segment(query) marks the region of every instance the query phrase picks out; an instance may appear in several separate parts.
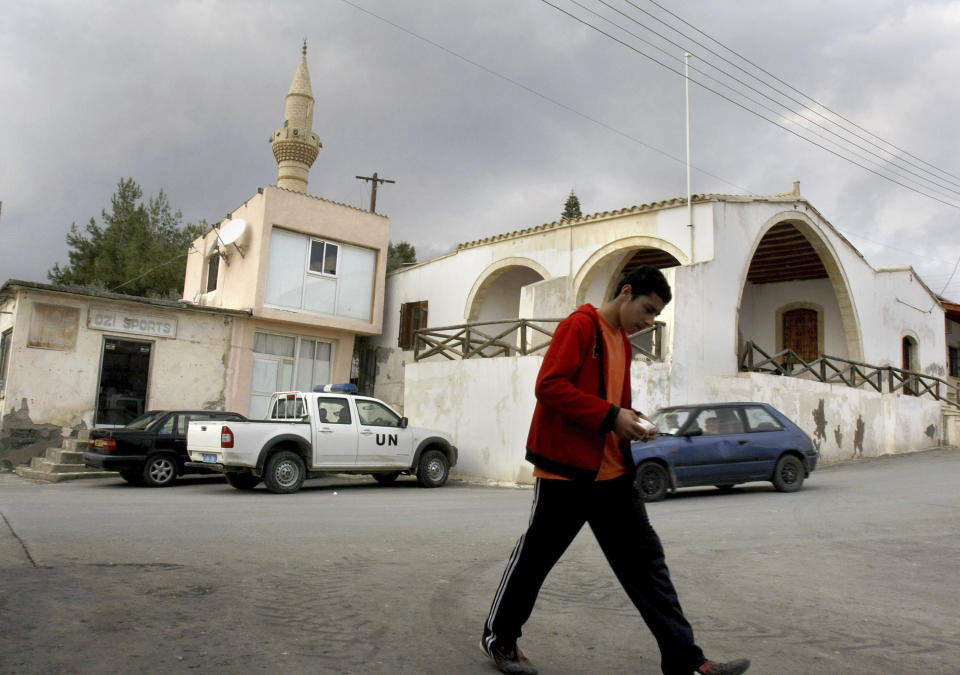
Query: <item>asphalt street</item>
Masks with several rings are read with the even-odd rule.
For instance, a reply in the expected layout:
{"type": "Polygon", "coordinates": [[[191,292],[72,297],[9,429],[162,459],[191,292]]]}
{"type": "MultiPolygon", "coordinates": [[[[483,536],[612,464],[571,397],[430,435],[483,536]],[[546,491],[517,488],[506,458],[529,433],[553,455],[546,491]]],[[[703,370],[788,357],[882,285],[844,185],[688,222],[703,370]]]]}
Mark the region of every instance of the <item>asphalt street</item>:
{"type": "MultiPolygon", "coordinates": [[[[219,478],[191,477],[168,489],[133,488],[118,478],[49,484],[0,473],[0,673],[495,673],[477,647],[481,626],[507,558],[528,517],[532,491],[452,481],[441,489],[422,489],[410,478],[386,488],[365,477],[315,479],[294,495],[236,492],[219,478]]],[[[726,494],[713,489],[689,489],[649,506],[684,608],[709,659],[752,658],[751,674],[957,673],[960,662],[960,525],[960,451],[946,449],[821,468],[797,494],[777,494],[769,484],[753,483],[726,494]]],[[[588,529],[583,531],[547,580],[520,645],[542,673],[659,673],[657,646],[611,573],[588,529]]]]}

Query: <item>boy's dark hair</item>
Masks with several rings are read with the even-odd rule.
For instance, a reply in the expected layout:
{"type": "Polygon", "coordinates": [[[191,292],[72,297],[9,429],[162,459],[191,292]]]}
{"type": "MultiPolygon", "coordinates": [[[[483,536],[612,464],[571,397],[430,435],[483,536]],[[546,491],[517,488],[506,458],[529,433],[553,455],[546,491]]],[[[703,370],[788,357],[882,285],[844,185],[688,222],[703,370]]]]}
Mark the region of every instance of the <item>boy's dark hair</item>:
{"type": "Polygon", "coordinates": [[[618,283],[614,297],[618,297],[624,286],[629,284],[631,288],[631,297],[635,298],[639,295],[657,294],[665,304],[671,302],[672,296],[670,286],[660,269],[648,265],[644,265],[634,269],[618,283]]]}

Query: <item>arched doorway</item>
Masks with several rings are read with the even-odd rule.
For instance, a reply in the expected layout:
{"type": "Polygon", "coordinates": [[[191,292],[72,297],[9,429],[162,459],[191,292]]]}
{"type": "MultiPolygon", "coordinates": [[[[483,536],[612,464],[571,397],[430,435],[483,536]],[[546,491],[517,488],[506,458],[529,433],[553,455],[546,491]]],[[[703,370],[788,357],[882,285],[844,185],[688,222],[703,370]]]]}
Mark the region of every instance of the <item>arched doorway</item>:
{"type": "Polygon", "coordinates": [[[825,354],[853,360],[862,360],[862,348],[858,325],[844,274],[834,253],[818,228],[804,215],[790,213],[771,220],[770,225],[759,239],[750,260],[740,298],[738,324],[738,343],[741,356],[748,341],[769,354],[790,349],[806,362],[812,361],[825,354]]]}

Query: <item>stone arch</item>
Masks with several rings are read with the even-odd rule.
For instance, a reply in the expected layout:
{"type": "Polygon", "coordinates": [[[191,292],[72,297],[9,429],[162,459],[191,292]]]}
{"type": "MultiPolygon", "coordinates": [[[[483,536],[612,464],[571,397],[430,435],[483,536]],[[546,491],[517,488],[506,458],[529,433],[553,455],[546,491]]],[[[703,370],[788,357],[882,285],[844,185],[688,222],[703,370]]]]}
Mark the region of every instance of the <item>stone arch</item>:
{"type": "MultiPolygon", "coordinates": [[[[743,337],[744,307],[744,295],[749,284],[763,284],[786,281],[799,281],[827,279],[839,314],[842,333],[842,343],[846,348],[846,358],[857,361],[863,361],[863,345],[860,325],[846,274],[834,249],[818,225],[805,214],[797,211],[785,211],[776,214],[767,220],[761,228],[754,242],[743,273],[738,300],[737,335],[743,337]],[[794,258],[788,265],[784,259],[788,249],[794,258]]],[[[798,307],[806,303],[810,308],[824,310],[824,306],[808,301],[796,301],[798,307]]],[[[779,309],[776,315],[778,322],[781,315],[779,309]]],[[[789,308],[785,304],[780,309],[789,308]]]]}
{"type": "Polygon", "coordinates": [[[491,290],[509,294],[509,298],[501,298],[503,306],[510,305],[514,316],[498,316],[494,318],[518,318],[520,289],[527,284],[551,278],[549,272],[543,265],[532,259],[523,257],[512,257],[499,260],[487,267],[478,277],[470,291],[465,305],[464,318],[468,321],[480,320],[485,310],[491,307],[489,301],[491,290]],[[515,293],[517,302],[512,299],[515,293]]]}
{"type": "Polygon", "coordinates": [[[638,249],[651,249],[663,252],[665,260],[672,257],[672,263],[661,265],[665,267],[688,264],[690,258],[679,248],[665,240],[646,236],[633,236],[611,242],[594,252],[582,265],[575,276],[573,283],[575,306],[579,306],[588,301],[588,294],[602,282],[601,298],[593,298],[601,303],[611,296],[623,270],[631,260],[638,249]]]}

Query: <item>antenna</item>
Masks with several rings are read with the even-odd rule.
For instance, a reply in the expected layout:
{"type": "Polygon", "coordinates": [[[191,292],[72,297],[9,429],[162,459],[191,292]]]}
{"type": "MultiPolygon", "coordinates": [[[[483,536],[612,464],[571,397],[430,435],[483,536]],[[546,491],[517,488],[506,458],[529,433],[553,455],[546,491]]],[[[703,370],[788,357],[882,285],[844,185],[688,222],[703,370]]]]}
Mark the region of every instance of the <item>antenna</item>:
{"type": "Polygon", "coordinates": [[[243,251],[239,244],[235,243],[243,236],[246,228],[246,224],[245,220],[241,218],[230,220],[230,221],[217,231],[217,235],[218,239],[222,245],[226,246],[233,244],[243,258],[243,251]]]}

